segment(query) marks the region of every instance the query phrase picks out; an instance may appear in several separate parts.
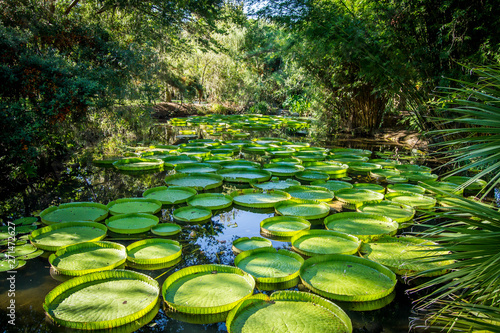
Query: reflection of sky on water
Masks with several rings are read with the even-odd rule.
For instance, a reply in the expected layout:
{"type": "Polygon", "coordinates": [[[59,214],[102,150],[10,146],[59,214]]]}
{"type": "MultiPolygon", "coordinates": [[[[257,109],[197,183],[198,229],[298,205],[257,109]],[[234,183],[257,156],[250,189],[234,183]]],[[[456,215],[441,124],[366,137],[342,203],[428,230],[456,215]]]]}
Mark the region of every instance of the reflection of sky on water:
{"type": "MultiPolygon", "coordinates": [[[[233,207],[231,210],[219,213],[213,217],[207,229],[213,232],[205,233],[196,239],[196,243],[204,253],[211,261],[224,264],[231,264],[234,259],[234,255],[231,249],[233,241],[240,237],[263,237],[260,233],[260,222],[264,219],[275,215],[273,210],[265,209],[249,211],[242,208],[237,208],[233,207]]],[[[273,240],[272,239],[273,247],[278,248],[290,247],[289,243],[273,240]]]]}

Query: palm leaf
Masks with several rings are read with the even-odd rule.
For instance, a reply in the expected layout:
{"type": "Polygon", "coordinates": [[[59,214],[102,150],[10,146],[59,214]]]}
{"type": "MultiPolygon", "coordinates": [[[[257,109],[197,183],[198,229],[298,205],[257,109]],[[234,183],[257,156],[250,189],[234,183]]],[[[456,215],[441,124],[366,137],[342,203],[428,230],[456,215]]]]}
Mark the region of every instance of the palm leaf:
{"type": "Polygon", "coordinates": [[[428,133],[441,141],[431,145],[446,152],[439,152],[443,157],[451,159],[442,167],[457,166],[445,176],[466,172],[474,168],[481,169],[479,173],[473,176],[471,181],[481,178],[485,178],[489,181],[483,192],[484,197],[499,183],[500,159],[500,67],[482,67],[472,69],[477,78],[476,82],[454,81],[459,87],[455,88],[441,88],[443,95],[438,101],[433,103],[441,117],[436,118],[438,129],[428,133]]]}
{"type": "MultiPolygon", "coordinates": [[[[423,219],[423,226],[427,227],[423,236],[427,238],[432,238],[439,241],[440,247],[432,251],[450,251],[445,259],[455,261],[440,269],[446,268],[451,272],[422,283],[411,292],[422,292],[426,290],[427,294],[418,299],[414,309],[417,314],[412,323],[413,327],[418,328],[424,327],[446,331],[495,330],[500,322],[500,300],[498,296],[500,289],[500,225],[500,213],[496,210],[481,203],[453,195],[424,184],[436,192],[449,195],[457,200],[456,206],[428,213],[423,219]]],[[[432,273],[434,269],[418,273],[416,277],[432,273]]],[[[444,258],[435,258],[436,261],[444,258]]]]}

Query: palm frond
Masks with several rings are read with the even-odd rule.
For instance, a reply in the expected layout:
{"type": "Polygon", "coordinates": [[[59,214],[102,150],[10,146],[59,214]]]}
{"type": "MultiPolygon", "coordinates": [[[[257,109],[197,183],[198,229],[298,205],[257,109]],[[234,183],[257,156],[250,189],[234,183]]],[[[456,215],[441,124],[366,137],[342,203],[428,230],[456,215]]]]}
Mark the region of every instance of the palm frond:
{"type": "MultiPolygon", "coordinates": [[[[422,293],[425,289],[427,294],[418,299],[414,308],[417,314],[412,323],[413,327],[424,327],[452,332],[468,332],[472,330],[484,330],[495,331],[500,325],[500,250],[500,213],[493,207],[488,206],[482,203],[447,193],[426,184],[421,184],[433,191],[450,196],[456,199],[457,204],[453,207],[446,207],[426,214],[422,219],[422,226],[426,227],[425,231],[419,235],[438,241],[440,247],[432,250],[449,251],[445,258],[436,258],[436,260],[451,260],[450,264],[439,269],[448,269],[449,273],[434,278],[421,284],[409,291],[422,293]]],[[[418,273],[417,277],[431,273],[434,269],[418,273]]]]}
{"type": "Polygon", "coordinates": [[[428,133],[439,141],[431,146],[446,149],[443,155],[452,159],[444,166],[456,165],[457,167],[445,175],[449,175],[466,172],[474,168],[481,169],[479,173],[473,176],[473,181],[480,178],[485,178],[489,180],[488,184],[483,193],[485,197],[499,182],[498,176],[500,169],[500,67],[482,67],[471,69],[478,79],[474,82],[460,81],[456,80],[457,88],[440,88],[443,96],[433,104],[441,116],[436,118],[438,129],[428,133]]]}

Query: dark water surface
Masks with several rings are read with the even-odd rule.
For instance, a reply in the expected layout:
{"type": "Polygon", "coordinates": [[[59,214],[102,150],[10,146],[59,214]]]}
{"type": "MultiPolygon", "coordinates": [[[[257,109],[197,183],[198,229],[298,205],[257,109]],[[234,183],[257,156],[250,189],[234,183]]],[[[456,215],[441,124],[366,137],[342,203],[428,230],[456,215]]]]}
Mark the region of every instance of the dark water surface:
{"type": "MultiPolygon", "coordinates": [[[[14,195],[3,203],[3,220],[7,221],[22,216],[29,216],[50,206],[73,201],[92,201],[106,204],[115,199],[127,197],[141,197],[143,191],[152,187],[165,185],[164,180],[167,171],[138,175],[122,174],[112,169],[97,168],[87,162],[66,167],[55,177],[44,184],[31,188],[21,195],[14,195]]],[[[253,210],[235,206],[224,211],[216,212],[210,222],[199,225],[184,225],[181,233],[172,237],[183,245],[182,261],[172,268],[150,271],[140,271],[157,279],[161,286],[165,279],[176,270],[192,265],[214,263],[232,265],[235,257],[231,249],[232,241],[239,237],[247,237],[260,236],[260,221],[275,214],[272,210],[253,210]]],[[[6,309],[10,299],[7,295],[9,288],[7,273],[0,273],[0,326],[4,332],[63,332],[68,330],[55,326],[47,321],[42,306],[45,295],[61,282],[51,275],[49,263],[46,256],[28,260],[26,265],[15,274],[15,291],[16,311],[15,326],[9,325],[6,309]]],[[[408,332],[411,306],[411,299],[405,292],[406,286],[398,281],[394,301],[380,310],[360,312],[347,311],[353,323],[354,332],[408,332]]],[[[226,328],[224,323],[207,325],[189,324],[170,318],[161,310],[151,322],[139,329],[140,332],[225,332],[226,328]]],[[[126,237],[108,232],[108,236],[105,240],[115,241],[127,245],[140,238],[156,236],[149,234],[138,236],[126,237]]],[[[172,212],[176,207],[164,207],[160,216],[161,221],[170,221],[172,212]]],[[[275,248],[291,248],[289,242],[272,241],[275,248]]],[[[236,188],[225,184],[219,191],[226,193],[236,188]]],[[[303,290],[300,285],[292,290],[303,290]]]]}

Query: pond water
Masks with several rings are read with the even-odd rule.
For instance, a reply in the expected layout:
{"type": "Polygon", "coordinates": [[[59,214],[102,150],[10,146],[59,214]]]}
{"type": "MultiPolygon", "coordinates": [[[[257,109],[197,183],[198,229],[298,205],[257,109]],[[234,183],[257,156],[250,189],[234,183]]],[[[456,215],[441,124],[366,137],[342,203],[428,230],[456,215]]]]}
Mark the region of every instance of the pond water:
{"type": "MultiPolygon", "coordinates": [[[[144,191],[155,186],[165,186],[164,179],[168,171],[136,175],[123,174],[113,169],[94,167],[89,161],[66,166],[56,177],[29,189],[24,193],[14,195],[4,202],[3,213],[4,220],[36,213],[52,205],[74,201],[91,201],[106,204],[113,200],[128,197],[141,197],[144,191]]],[[[184,224],[181,234],[169,237],[180,242],[183,246],[182,261],[174,267],[152,271],[140,271],[158,280],[160,286],[171,273],[188,266],[212,263],[232,265],[235,257],[231,249],[232,241],[239,237],[247,237],[260,236],[260,222],[264,219],[275,215],[273,210],[256,210],[233,206],[229,209],[216,212],[209,222],[197,225],[184,224]]],[[[10,298],[6,297],[9,287],[6,273],[1,273],[0,294],[0,326],[4,332],[43,332],[68,331],[47,322],[42,306],[45,295],[60,283],[57,276],[52,277],[47,257],[43,256],[31,260],[15,274],[16,323],[14,327],[6,323],[8,319],[6,310],[10,298]]],[[[346,310],[353,323],[354,332],[407,332],[409,328],[412,297],[406,294],[407,286],[400,282],[397,284],[395,299],[388,305],[379,310],[360,312],[346,310]]],[[[226,328],[224,323],[206,325],[190,324],[167,317],[161,308],[155,318],[138,332],[225,332],[226,328]]],[[[156,237],[151,234],[142,234],[138,236],[125,236],[108,232],[107,240],[119,242],[126,246],[139,239],[156,237]]],[[[171,221],[174,207],[164,207],[159,215],[161,221],[171,221]]],[[[291,249],[291,243],[272,240],[274,248],[291,249]]],[[[229,193],[237,187],[225,185],[213,192],[229,193]]],[[[300,284],[291,290],[303,290],[300,284]]],[[[355,179],[355,181],[366,181],[366,179],[355,179]]],[[[314,228],[324,228],[320,225],[314,228]]]]}

